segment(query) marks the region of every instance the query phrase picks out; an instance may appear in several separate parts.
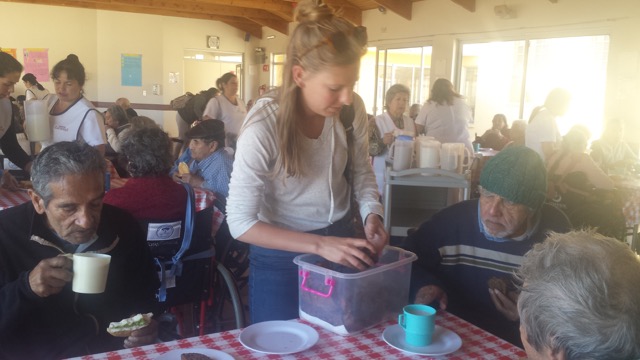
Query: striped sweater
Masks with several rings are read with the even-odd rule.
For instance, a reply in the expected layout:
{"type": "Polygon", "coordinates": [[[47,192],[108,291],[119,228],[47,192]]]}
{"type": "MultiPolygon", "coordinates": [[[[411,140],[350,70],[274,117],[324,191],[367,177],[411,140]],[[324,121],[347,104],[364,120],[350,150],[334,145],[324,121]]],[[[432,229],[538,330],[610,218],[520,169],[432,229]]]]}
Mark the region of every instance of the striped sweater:
{"type": "Polygon", "coordinates": [[[542,242],[549,231],[566,232],[571,228],[565,215],[555,208],[547,205],[543,206],[537,227],[528,238],[518,241],[495,242],[489,240],[481,233],[478,222],[478,199],[461,202],[442,210],[420,226],[418,230],[405,240],[403,247],[417,254],[419,259],[412,267],[412,301],[418,288],[431,284],[440,286],[448,295],[448,303],[447,310],[504,339],[520,346],[518,323],[510,321],[497,311],[491,300],[488,290],[488,281],[493,277],[511,279],[513,271],[519,267],[523,256],[535,243],[542,242]]]}

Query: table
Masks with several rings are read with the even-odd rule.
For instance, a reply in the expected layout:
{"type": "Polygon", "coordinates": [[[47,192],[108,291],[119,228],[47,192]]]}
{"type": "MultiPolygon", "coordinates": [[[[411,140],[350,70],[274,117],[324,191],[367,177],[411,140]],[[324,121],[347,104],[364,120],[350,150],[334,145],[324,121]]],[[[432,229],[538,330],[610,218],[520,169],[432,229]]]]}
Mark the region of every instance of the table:
{"type": "MultiPolygon", "coordinates": [[[[199,211],[212,206],[214,209],[212,230],[212,234],[215,234],[225,217],[223,213],[213,205],[216,198],[214,193],[208,190],[200,188],[194,188],[196,204],[196,210],[199,211]]],[[[26,190],[10,191],[0,187],[0,211],[30,201],[30,198],[26,190]]],[[[112,177],[110,181],[111,189],[122,187],[129,178],[112,177]]]]}
{"type": "MultiPolygon", "coordinates": [[[[111,359],[115,360],[134,359],[153,359],[163,353],[176,349],[200,347],[215,349],[225,352],[233,356],[236,360],[245,359],[301,359],[306,360],[329,359],[333,360],[350,359],[432,359],[422,355],[413,355],[397,350],[386,344],[382,337],[383,330],[394,322],[387,322],[350,336],[343,336],[335,334],[316,325],[309,324],[318,331],[320,337],[318,343],[308,350],[295,354],[284,356],[260,354],[247,349],[238,341],[239,329],[142,347],[86,356],[74,359],[89,360],[111,359]]],[[[436,319],[437,324],[455,331],[462,339],[462,347],[454,353],[439,358],[458,360],[481,359],[485,360],[494,359],[523,359],[527,357],[523,350],[447,312],[439,312],[436,319]]],[[[303,320],[293,320],[307,324],[303,320]]]]}

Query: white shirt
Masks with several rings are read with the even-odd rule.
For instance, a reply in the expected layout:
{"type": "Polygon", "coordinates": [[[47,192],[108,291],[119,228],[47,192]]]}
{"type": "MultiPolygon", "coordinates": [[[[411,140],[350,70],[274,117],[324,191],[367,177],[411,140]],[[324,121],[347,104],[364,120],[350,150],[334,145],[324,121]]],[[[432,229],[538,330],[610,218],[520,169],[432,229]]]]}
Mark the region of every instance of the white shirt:
{"type": "Polygon", "coordinates": [[[211,119],[217,119],[222,121],[225,125],[225,133],[239,134],[240,129],[247,114],[246,107],[241,99],[237,98],[238,105],[235,105],[228,100],[223,94],[209,99],[202,116],[206,115],[211,119]]]}
{"type": "MultiPolygon", "coordinates": [[[[279,106],[274,99],[264,97],[258,100],[249,113],[238,142],[230,185],[227,207],[227,219],[232,236],[238,238],[259,221],[298,231],[308,231],[324,228],[346,216],[350,207],[350,187],[344,176],[347,159],[347,135],[339,119],[327,117],[319,139],[306,138],[302,141],[303,175],[296,178],[284,177],[282,169],[272,176],[278,154],[276,127],[276,114],[279,106]]],[[[359,97],[353,97],[360,100],[356,103],[356,117],[354,121],[354,189],[363,220],[369,213],[382,214],[382,206],[379,202],[375,181],[368,157],[367,118],[363,103],[359,97]]]]}
{"type": "Polygon", "coordinates": [[[426,135],[432,136],[441,143],[464,143],[466,148],[473,154],[473,148],[469,138],[468,125],[472,118],[471,110],[462,98],[454,98],[453,105],[444,104],[440,105],[435,102],[427,101],[416,118],[415,123],[424,126],[426,135]]]}
{"type": "Polygon", "coordinates": [[[48,90],[47,89],[41,90],[39,90],[37,86],[32,86],[31,88],[26,90],[25,93],[25,100],[30,100],[34,99],[39,100],[46,100],[50,94],[48,90]]]}
{"type": "Polygon", "coordinates": [[[545,142],[560,143],[562,139],[556,123],[555,117],[552,112],[547,109],[542,109],[528,125],[527,125],[525,133],[525,145],[538,153],[542,159],[546,161],[541,144],[545,142]]]}
{"type": "Polygon", "coordinates": [[[92,146],[102,145],[106,143],[106,139],[104,127],[104,119],[101,113],[95,109],[90,101],[83,97],[79,98],[76,102],[63,112],[58,114],[53,114],[53,108],[58,99],[57,95],[51,95],[49,98],[49,109],[52,139],[41,142],[43,148],[52,144],[63,141],[71,141],[80,140],[92,146]]]}

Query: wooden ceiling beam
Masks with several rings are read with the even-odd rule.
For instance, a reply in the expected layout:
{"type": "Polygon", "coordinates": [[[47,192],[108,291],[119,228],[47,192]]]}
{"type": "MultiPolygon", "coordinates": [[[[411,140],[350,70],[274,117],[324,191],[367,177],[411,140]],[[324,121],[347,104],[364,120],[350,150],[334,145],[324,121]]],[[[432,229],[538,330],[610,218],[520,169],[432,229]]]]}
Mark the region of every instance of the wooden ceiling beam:
{"type": "Polygon", "coordinates": [[[209,4],[220,5],[235,7],[255,9],[259,9],[268,11],[273,12],[281,12],[287,14],[293,14],[293,6],[288,2],[280,0],[192,0],[192,1],[209,4]]]}
{"type": "Polygon", "coordinates": [[[269,12],[283,19],[288,22],[292,22],[294,21],[293,12],[289,13],[274,11],[266,10],[269,12]]]}
{"type": "Polygon", "coordinates": [[[452,1],[456,4],[471,12],[475,12],[476,8],[476,0],[450,0],[452,1]]]}
{"type": "Polygon", "coordinates": [[[254,23],[250,21],[245,21],[237,19],[225,19],[220,21],[226,24],[237,28],[257,38],[262,39],[263,37],[262,27],[260,24],[254,23]]]}
{"type": "MultiPolygon", "coordinates": [[[[374,0],[374,2],[383,7],[395,13],[408,20],[411,20],[412,16],[412,0],[374,0]]],[[[453,0],[451,1],[457,1],[453,0]]]]}
{"type": "Polygon", "coordinates": [[[324,0],[324,3],[334,10],[337,14],[342,17],[354,24],[359,26],[362,25],[362,10],[359,8],[349,3],[344,0],[324,0]]]}
{"type": "Polygon", "coordinates": [[[106,3],[99,1],[54,0],[11,0],[10,2],[24,3],[46,5],[102,10],[117,11],[144,14],[200,19],[205,20],[220,21],[228,24],[233,23],[233,26],[244,32],[248,32],[254,37],[262,38],[262,29],[260,25],[250,20],[237,17],[223,16],[201,12],[196,12],[169,10],[160,7],[154,8],[116,4],[115,2],[106,3]]]}
{"type": "Polygon", "coordinates": [[[290,23],[280,20],[276,20],[260,18],[247,18],[250,20],[263,26],[265,26],[273,29],[287,36],[289,32],[289,28],[288,24],[290,23]]]}

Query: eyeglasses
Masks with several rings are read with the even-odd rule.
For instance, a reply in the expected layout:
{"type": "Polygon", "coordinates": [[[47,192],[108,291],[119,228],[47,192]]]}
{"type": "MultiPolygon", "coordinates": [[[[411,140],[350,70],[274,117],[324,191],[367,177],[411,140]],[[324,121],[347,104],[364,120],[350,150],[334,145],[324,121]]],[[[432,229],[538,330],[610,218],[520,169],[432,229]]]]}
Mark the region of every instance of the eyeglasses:
{"type": "Polygon", "coordinates": [[[309,48],[301,53],[298,57],[300,59],[302,58],[312,51],[324,45],[329,45],[334,53],[347,51],[349,48],[349,39],[352,35],[357,44],[363,48],[366,44],[368,39],[366,27],[362,26],[357,26],[346,32],[340,31],[332,33],[323,39],[314,46],[309,48]]]}

